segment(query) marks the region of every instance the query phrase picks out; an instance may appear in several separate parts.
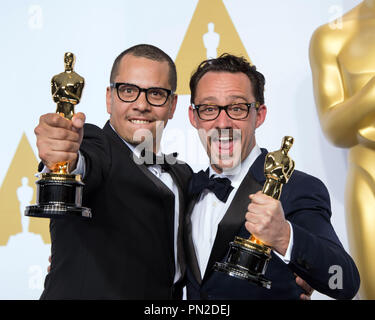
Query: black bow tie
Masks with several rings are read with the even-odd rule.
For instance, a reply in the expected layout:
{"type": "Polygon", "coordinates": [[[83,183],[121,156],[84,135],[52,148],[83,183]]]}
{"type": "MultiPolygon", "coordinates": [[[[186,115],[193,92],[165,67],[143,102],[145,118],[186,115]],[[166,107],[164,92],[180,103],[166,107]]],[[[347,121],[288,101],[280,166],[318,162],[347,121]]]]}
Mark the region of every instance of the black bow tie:
{"type": "Polygon", "coordinates": [[[156,155],[155,153],[143,149],[140,155],[144,160],[144,164],[147,166],[156,165],[160,165],[162,169],[162,170],[167,171],[170,169],[173,164],[177,163],[177,159],[178,153],[176,152],[169,154],[156,155]]]}
{"type": "Polygon", "coordinates": [[[204,189],[208,189],[214,193],[217,198],[223,202],[226,202],[228,198],[230,193],[233,189],[231,185],[231,181],[227,178],[209,177],[208,173],[202,170],[193,175],[190,182],[189,187],[189,193],[192,195],[196,195],[201,193],[204,189]]]}

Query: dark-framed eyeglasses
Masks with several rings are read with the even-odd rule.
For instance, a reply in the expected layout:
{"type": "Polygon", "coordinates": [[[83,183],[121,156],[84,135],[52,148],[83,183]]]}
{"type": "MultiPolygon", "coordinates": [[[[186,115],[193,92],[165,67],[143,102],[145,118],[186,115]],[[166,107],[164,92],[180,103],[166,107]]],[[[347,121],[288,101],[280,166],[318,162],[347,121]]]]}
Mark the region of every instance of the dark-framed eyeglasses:
{"type": "Polygon", "coordinates": [[[198,105],[192,104],[192,107],[197,111],[198,117],[202,120],[210,121],[216,119],[219,115],[222,110],[226,110],[225,111],[228,117],[234,120],[241,120],[246,119],[248,115],[251,107],[255,107],[257,111],[261,103],[257,102],[250,103],[236,103],[224,106],[222,106],[211,104],[202,104],[198,105]]]}
{"type": "Polygon", "coordinates": [[[141,93],[141,92],[145,92],[147,102],[153,106],[163,106],[171,95],[175,93],[173,91],[165,88],[154,87],[146,88],[141,88],[138,86],[133,84],[118,82],[114,83],[110,83],[110,87],[116,89],[118,97],[121,101],[126,102],[133,102],[137,100],[141,93]]]}

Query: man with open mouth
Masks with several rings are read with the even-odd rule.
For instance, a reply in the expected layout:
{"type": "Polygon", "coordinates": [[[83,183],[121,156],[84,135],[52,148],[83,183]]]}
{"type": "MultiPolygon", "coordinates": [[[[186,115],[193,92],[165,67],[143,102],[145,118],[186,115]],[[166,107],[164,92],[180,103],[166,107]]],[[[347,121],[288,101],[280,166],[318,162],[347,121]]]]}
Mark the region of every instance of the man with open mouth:
{"type": "Polygon", "coordinates": [[[207,170],[194,175],[190,184],[190,191],[193,198],[186,211],[185,240],[187,263],[187,299],[299,299],[305,297],[305,293],[299,284],[302,278],[313,288],[331,297],[349,299],[354,297],[358,290],[360,281],[358,271],[352,259],[342,246],[330,222],[331,211],[328,191],[320,180],[295,169],[288,183],[284,185],[280,201],[260,192],[265,181],[264,166],[267,150],[260,148],[256,142],[255,132],[265,121],[267,110],[264,99],[264,76],[244,59],[230,54],[223,54],[219,58],[206,60],[199,65],[190,80],[191,102],[189,109],[189,118],[191,123],[197,130],[210,160],[210,165],[207,170]],[[265,276],[273,282],[270,290],[213,270],[214,262],[224,262],[231,241],[237,236],[246,239],[251,235],[272,248],[272,255],[265,276]],[[338,266],[341,276],[336,285],[332,285],[331,275],[332,266],[338,266]]]}

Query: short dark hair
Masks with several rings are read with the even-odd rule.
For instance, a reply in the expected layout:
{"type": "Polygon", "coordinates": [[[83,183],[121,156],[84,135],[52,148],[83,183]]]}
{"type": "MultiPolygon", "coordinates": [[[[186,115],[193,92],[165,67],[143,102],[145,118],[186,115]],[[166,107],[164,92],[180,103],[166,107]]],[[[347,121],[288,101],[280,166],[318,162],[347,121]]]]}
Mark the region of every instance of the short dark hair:
{"type": "Polygon", "coordinates": [[[256,66],[250,64],[245,58],[226,53],[224,53],[217,58],[211,59],[206,60],[200,63],[198,67],[192,75],[190,81],[191,103],[194,103],[195,96],[198,83],[201,78],[208,72],[227,72],[234,73],[241,72],[247,75],[250,80],[252,87],[253,93],[257,102],[264,105],[264,92],[265,78],[262,73],[256,70],[256,66]]]}
{"type": "Polygon", "coordinates": [[[170,57],[170,56],[160,49],[152,45],[146,44],[139,44],[127,49],[120,54],[115,60],[113,64],[110,76],[110,82],[113,83],[117,74],[118,74],[118,70],[121,60],[125,55],[130,54],[137,57],[141,57],[160,62],[164,62],[164,61],[168,62],[169,68],[169,82],[172,91],[176,92],[177,82],[177,76],[176,67],[174,61],[170,57]]]}

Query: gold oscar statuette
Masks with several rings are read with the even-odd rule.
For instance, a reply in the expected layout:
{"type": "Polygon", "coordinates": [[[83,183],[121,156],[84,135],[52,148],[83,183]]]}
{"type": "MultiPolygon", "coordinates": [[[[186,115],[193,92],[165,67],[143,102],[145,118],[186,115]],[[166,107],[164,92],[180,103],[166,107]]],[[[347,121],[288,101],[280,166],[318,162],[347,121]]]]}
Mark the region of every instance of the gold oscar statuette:
{"type": "Polygon", "coordinates": [[[315,101],[321,127],[327,139],[337,147],[347,149],[347,163],[346,178],[345,201],[346,225],[351,254],[357,265],[361,279],[359,294],[359,299],[375,299],[375,279],[374,275],[375,265],[375,167],[374,163],[375,153],[375,0],[364,0],[336,20],[321,26],[315,30],[310,43],[310,63],[312,72],[315,101]]]}
{"type": "MultiPolygon", "coordinates": [[[[234,241],[230,243],[229,251],[225,263],[216,262],[213,270],[223,272],[234,277],[251,282],[268,289],[271,289],[271,281],[264,277],[271,255],[271,248],[252,235],[247,239],[236,237],[234,241]]],[[[295,165],[294,161],[287,155],[294,142],[293,137],[287,136],[282,139],[282,145],[280,149],[276,151],[268,153],[265,158],[264,171],[266,180],[262,190],[263,193],[275,199],[279,200],[283,185],[288,182],[290,177],[294,171],[295,165]]]]}
{"type": "MultiPolygon", "coordinates": [[[[41,178],[36,182],[37,186],[37,204],[26,207],[25,212],[25,216],[51,218],[76,216],[86,218],[91,218],[91,210],[81,206],[82,202],[82,190],[84,185],[81,180],[81,176],[69,173],[69,162],[59,162],[54,165],[51,172],[41,174],[41,178]]],[[[73,69],[74,67],[75,57],[73,53],[67,52],[64,56],[65,71],[53,77],[51,81],[51,88],[53,101],[57,104],[56,113],[65,118],[71,120],[74,114],[74,108],[80,101],[84,85],[84,78],[77,74],[73,69]]]]}

